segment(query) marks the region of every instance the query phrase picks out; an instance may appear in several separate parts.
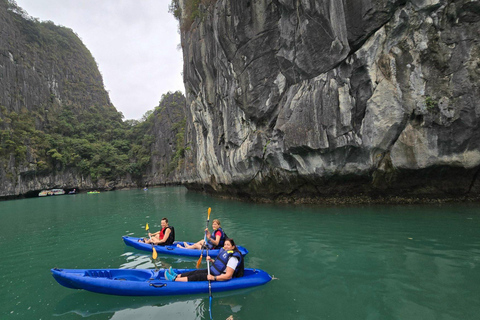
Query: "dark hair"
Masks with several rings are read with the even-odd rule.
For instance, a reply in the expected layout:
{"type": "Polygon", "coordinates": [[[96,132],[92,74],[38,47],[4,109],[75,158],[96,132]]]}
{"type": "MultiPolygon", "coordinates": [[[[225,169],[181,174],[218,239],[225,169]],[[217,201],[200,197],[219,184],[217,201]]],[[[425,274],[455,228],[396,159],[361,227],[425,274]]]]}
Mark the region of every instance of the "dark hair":
{"type": "Polygon", "coordinates": [[[160,220],[164,220],[167,224],[168,223],[168,219],[165,217],[160,220]]]}
{"type": "Polygon", "coordinates": [[[234,250],[238,252],[240,252],[238,248],[235,243],[235,241],[231,238],[227,238],[223,241],[228,241],[232,244],[231,245],[235,247],[234,250]]]}

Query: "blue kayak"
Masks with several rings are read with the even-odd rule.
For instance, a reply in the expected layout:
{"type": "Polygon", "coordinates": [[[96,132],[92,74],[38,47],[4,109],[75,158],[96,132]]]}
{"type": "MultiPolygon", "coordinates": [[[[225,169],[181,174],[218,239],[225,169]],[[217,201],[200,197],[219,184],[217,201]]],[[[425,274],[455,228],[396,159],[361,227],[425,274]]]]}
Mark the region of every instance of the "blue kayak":
{"type": "MultiPolygon", "coordinates": [[[[183,246],[183,242],[176,241],[173,245],[160,246],[156,245],[154,246],[158,254],[181,255],[183,256],[200,257],[202,250],[192,249],[178,248],[177,244],[183,246]]],[[[144,238],[131,237],[129,236],[122,236],[123,239],[126,245],[131,246],[137,249],[152,252],[152,245],[142,242],[137,241],[144,238]]],[[[217,256],[220,250],[221,249],[208,249],[208,255],[213,258],[217,256]]],[[[238,249],[243,256],[248,255],[248,250],[241,246],[237,246],[238,249]]],[[[203,251],[204,256],[206,256],[206,250],[203,251]]],[[[186,242],[190,245],[194,243],[186,242]]]]}
{"type": "MultiPolygon", "coordinates": [[[[164,278],[165,269],[161,269],[157,271],[149,269],[61,269],[55,268],[51,270],[53,276],[59,284],[68,288],[77,289],[82,289],[98,293],[127,296],[161,296],[205,293],[209,293],[208,281],[182,282],[169,281],[164,278]]],[[[211,281],[211,288],[212,292],[218,292],[248,288],[266,284],[272,279],[270,275],[264,271],[257,269],[245,268],[244,276],[226,281],[211,281]]],[[[173,269],[179,274],[197,269],[173,269]]]]}

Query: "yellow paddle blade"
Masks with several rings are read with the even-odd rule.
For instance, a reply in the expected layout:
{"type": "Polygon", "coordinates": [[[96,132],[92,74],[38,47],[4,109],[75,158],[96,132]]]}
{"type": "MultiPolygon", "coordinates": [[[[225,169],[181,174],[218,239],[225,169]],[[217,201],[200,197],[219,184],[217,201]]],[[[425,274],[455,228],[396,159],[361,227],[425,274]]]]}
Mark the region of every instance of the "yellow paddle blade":
{"type": "Polygon", "coordinates": [[[157,253],[156,249],[152,246],[153,251],[152,258],[155,260],[157,257],[158,256],[157,253]]]}
{"type": "Polygon", "coordinates": [[[147,232],[149,229],[148,223],[147,222],[145,229],[146,229],[147,232]]]}
{"type": "Polygon", "coordinates": [[[202,258],[203,254],[201,254],[201,255],[197,262],[196,267],[198,269],[199,269],[202,261],[202,258]]]}
{"type": "Polygon", "coordinates": [[[208,216],[207,220],[209,220],[210,215],[211,211],[211,209],[209,206],[208,211],[208,216]]]}

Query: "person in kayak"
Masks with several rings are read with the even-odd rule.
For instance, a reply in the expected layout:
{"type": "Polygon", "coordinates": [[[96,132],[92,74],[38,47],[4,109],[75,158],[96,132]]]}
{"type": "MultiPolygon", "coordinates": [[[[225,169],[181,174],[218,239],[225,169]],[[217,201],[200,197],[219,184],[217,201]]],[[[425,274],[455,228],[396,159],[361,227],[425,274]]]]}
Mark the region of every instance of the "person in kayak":
{"type": "Polygon", "coordinates": [[[233,239],[227,238],[224,242],[224,246],[220,251],[216,259],[214,260],[207,256],[207,260],[213,262],[210,267],[210,275],[207,269],[200,269],[180,274],[176,274],[171,268],[165,271],[165,279],[178,282],[201,281],[224,281],[243,276],[244,268],[244,260],[233,239]]]}
{"type": "MultiPolygon", "coordinates": [[[[214,231],[213,236],[207,228],[205,229],[207,241],[207,245],[209,249],[218,249],[224,247],[224,242],[227,237],[226,233],[225,233],[221,227],[221,223],[218,219],[214,219],[212,223],[212,227],[214,231]]],[[[201,250],[204,247],[205,243],[204,239],[203,239],[191,245],[185,242],[183,243],[183,247],[181,244],[177,244],[177,247],[187,249],[197,249],[201,250]]]]}
{"type": "MultiPolygon", "coordinates": [[[[169,226],[167,218],[163,218],[161,221],[161,225],[162,229],[160,231],[153,233],[149,233],[149,238],[144,238],[143,241],[144,242],[148,244],[161,245],[170,245],[174,243],[175,239],[175,233],[174,228],[173,226],[169,226]]],[[[141,241],[143,240],[138,240],[141,241]]]]}

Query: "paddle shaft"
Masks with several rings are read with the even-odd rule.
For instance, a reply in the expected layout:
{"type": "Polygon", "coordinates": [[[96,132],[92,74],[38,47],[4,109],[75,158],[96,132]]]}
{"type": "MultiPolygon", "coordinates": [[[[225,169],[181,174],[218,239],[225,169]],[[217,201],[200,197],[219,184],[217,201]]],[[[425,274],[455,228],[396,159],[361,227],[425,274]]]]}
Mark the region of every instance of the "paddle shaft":
{"type": "MultiPolygon", "coordinates": [[[[209,286],[209,307],[210,319],[214,319],[212,317],[212,306],[211,308],[212,300],[211,283],[210,279],[208,282],[209,286]]],[[[204,240],[206,248],[207,259],[207,270],[208,276],[210,276],[210,272],[209,261],[208,257],[209,257],[207,241],[207,231],[205,231],[205,238],[204,240]]],[[[206,226],[206,230],[208,227],[210,214],[211,212],[211,208],[209,208],[208,211],[207,221],[206,226]]]]}
{"type": "MultiPolygon", "coordinates": [[[[214,319],[212,317],[212,297],[211,286],[211,282],[209,279],[208,283],[209,291],[209,307],[210,319],[214,319]]],[[[210,272],[209,259],[207,258],[207,271],[209,276],[210,276],[210,272]]],[[[208,250],[208,246],[206,246],[207,257],[208,257],[209,257],[208,250]]]]}
{"type": "MultiPolygon", "coordinates": [[[[208,258],[208,251],[207,236],[207,232],[209,221],[210,214],[211,212],[211,208],[208,208],[208,212],[206,225],[204,239],[204,245],[206,249],[207,255],[208,258]]],[[[207,259],[207,269],[208,275],[210,275],[209,262],[207,259]]],[[[201,255],[200,257],[200,261],[203,254],[203,247],[202,249],[201,255]]],[[[209,284],[210,286],[210,281],[209,284]]]]}
{"type": "MultiPolygon", "coordinates": [[[[207,235],[207,231],[205,231],[204,245],[205,245],[206,250],[206,254],[207,258],[209,256],[208,252],[207,235]]],[[[207,260],[206,258],[207,262],[207,267],[208,275],[210,275],[209,262],[208,258],[207,260]]],[[[207,219],[207,229],[208,227],[209,219],[207,219]]],[[[203,253],[203,248],[202,250],[202,255],[203,253]]],[[[210,286],[210,281],[209,284],[210,286]]]]}
{"type": "MultiPolygon", "coordinates": [[[[211,288],[211,282],[209,279],[208,283],[209,285],[209,290],[210,306],[211,306],[211,301],[212,297],[211,288]]],[[[208,258],[206,259],[207,261],[207,272],[210,277],[210,271],[209,260],[208,258]]],[[[206,250],[207,254],[207,258],[208,256],[209,258],[208,249],[208,245],[206,250]]],[[[210,308],[210,316],[212,319],[211,314],[211,307],[210,308]]]]}

